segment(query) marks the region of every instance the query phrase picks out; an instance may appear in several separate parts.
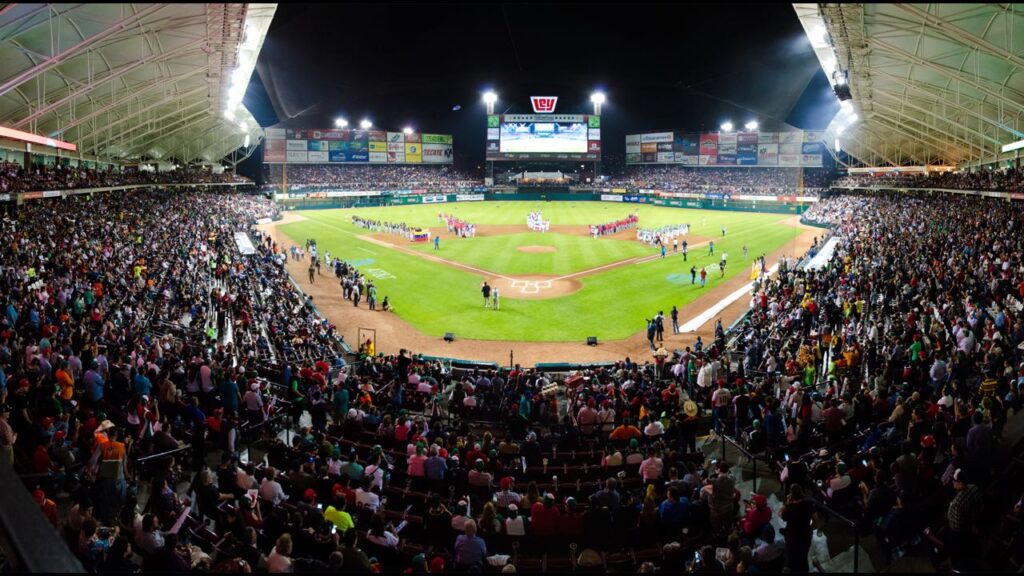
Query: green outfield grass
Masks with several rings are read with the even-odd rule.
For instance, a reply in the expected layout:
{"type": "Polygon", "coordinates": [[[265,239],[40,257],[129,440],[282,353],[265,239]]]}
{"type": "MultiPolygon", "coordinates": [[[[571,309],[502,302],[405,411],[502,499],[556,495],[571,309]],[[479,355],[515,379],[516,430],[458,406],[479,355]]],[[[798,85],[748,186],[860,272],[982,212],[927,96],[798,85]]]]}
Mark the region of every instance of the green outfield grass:
{"type": "MultiPolygon", "coordinates": [[[[480,202],[470,203],[300,212],[308,220],[281,226],[282,231],[298,244],[315,237],[320,247],[353,263],[377,283],[379,299],[388,295],[398,315],[423,332],[438,337],[450,330],[462,338],[521,341],[578,341],[592,335],[604,340],[625,338],[645,328],[644,320],[662,309],[667,314],[673,304],[681,308],[711,288],[737,274],[747,277],[753,257],[771,252],[797,237],[799,230],[779,223],[786,215],[684,209],[595,202],[480,202]],[[351,224],[352,215],[436,228],[439,209],[478,225],[525,225],[527,212],[539,209],[553,225],[582,225],[616,220],[637,209],[643,227],[689,222],[693,236],[714,238],[716,254],[708,256],[706,247],[692,249],[687,263],[678,255],[604,270],[581,279],[582,290],[564,297],[540,300],[517,300],[503,292],[501,311],[483,309],[479,289],[484,276],[377,245],[358,238],[368,232],[351,224]],[[704,290],[690,283],[690,265],[708,266],[708,282],[704,290]],[[723,249],[729,255],[725,278],[719,279],[718,265],[723,249]],[[742,258],[742,245],[748,245],[748,258],[742,258]],[[727,237],[721,238],[721,226],[727,226],[727,237]]],[[[634,241],[589,238],[548,232],[443,240],[438,256],[504,275],[560,275],[634,257],[655,254],[655,250],[634,241]],[[558,252],[529,254],[514,250],[522,245],[552,245],[558,252]]],[[[411,248],[435,255],[432,246],[409,244],[411,248]]]]}

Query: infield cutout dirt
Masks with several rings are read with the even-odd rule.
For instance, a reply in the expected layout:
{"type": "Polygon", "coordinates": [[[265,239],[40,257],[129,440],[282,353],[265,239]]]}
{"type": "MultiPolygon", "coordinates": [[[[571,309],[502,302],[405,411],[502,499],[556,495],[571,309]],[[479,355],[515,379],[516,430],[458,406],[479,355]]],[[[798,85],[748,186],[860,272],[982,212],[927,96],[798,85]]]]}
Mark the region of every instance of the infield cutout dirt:
{"type": "Polygon", "coordinates": [[[499,289],[500,299],[509,298],[519,300],[529,300],[555,298],[564,296],[574,293],[582,288],[582,284],[579,280],[559,278],[552,276],[529,276],[503,277],[490,277],[487,281],[491,286],[499,289]]]}
{"type": "Polygon", "coordinates": [[[557,251],[557,248],[551,246],[529,245],[527,246],[520,246],[516,247],[516,251],[527,253],[552,253],[557,251]]]}

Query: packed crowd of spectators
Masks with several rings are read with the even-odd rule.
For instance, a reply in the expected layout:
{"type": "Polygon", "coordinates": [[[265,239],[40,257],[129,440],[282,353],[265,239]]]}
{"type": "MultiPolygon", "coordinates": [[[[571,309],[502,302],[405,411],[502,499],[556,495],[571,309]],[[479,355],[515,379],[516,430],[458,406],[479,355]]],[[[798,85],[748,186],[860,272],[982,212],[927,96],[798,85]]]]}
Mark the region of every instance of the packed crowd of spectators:
{"type": "Polygon", "coordinates": [[[926,174],[889,174],[876,176],[869,174],[851,174],[838,179],[834,182],[834,186],[850,188],[855,187],[889,187],[924,188],[989,191],[1020,192],[1024,191],[1024,171],[1015,167],[995,170],[984,170],[972,172],[933,172],[926,174]]]}
{"type": "MultiPolygon", "coordinates": [[[[307,165],[287,164],[287,181],[290,189],[300,188],[335,187],[358,191],[403,190],[424,188],[434,190],[449,190],[482,186],[483,182],[480,178],[461,172],[450,166],[380,165],[331,165],[325,164],[307,165]]],[[[277,182],[281,181],[280,175],[273,172],[282,168],[274,167],[271,171],[271,181],[277,182]]]]}
{"type": "Polygon", "coordinates": [[[764,167],[748,168],[658,166],[629,166],[624,175],[614,177],[608,181],[608,186],[644,189],[656,189],[668,192],[759,195],[774,196],[799,195],[816,196],[826,189],[832,174],[825,169],[804,169],[803,191],[798,190],[800,168],[764,167]]]}
{"type": "Polygon", "coordinates": [[[0,160],[0,193],[10,193],[45,190],[59,190],[140,184],[187,183],[248,182],[248,180],[229,171],[218,174],[200,167],[182,167],[174,170],[157,172],[132,169],[118,170],[112,169],[102,170],[58,164],[47,166],[37,166],[26,169],[18,164],[0,160]]]}
{"type": "MultiPolygon", "coordinates": [[[[756,284],[749,316],[734,339],[717,326],[714,338],[671,353],[662,344],[649,359],[554,376],[530,369],[456,369],[403,352],[395,357],[363,352],[356,362],[339,368],[324,340],[331,331],[283,276],[281,247],[250,229],[259,253],[245,260],[234,254],[230,235],[264,214],[269,205],[249,197],[188,194],[180,198],[152,193],[69,202],[56,216],[48,204],[29,205],[5,222],[0,289],[5,301],[0,347],[6,401],[0,417],[0,458],[13,458],[19,469],[57,473],[34,494],[86,565],[101,572],[128,571],[410,571],[616,568],[623,571],[807,571],[815,516],[829,516],[820,503],[855,519],[860,530],[877,538],[884,556],[894,557],[924,538],[957,568],[986,555],[984,544],[1007,512],[1020,516],[1021,484],[1003,472],[1007,459],[1000,441],[1009,413],[1021,409],[1024,276],[1020,205],[949,199],[841,196],[812,207],[814,220],[830,223],[841,244],[826,268],[814,271],[787,266],[779,277],[756,284]],[[738,470],[701,452],[697,439],[710,426],[779,470],[782,492],[743,493],[738,470]],[[299,424],[293,434],[271,437],[265,452],[240,449],[245,427],[271,421],[283,413],[299,424]],[[217,346],[156,334],[146,328],[184,316],[212,331],[217,346]],[[179,439],[192,450],[143,467],[139,455],[180,446],[179,439]],[[59,491],[70,492],[67,516],[52,514],[59,491]],[[126,490],[146,477],[149,490],[126,490]]],[[[1006,561],[1024,545],[1024,534],[1010,533],[1010,550],[981,560],[1006,561]]]]}

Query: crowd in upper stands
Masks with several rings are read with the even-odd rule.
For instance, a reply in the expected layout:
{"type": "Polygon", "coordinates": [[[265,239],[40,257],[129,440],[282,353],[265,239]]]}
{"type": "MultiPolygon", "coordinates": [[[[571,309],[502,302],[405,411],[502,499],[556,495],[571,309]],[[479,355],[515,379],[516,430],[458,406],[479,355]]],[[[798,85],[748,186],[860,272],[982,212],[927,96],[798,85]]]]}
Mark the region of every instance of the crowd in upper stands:
{"type": "Polygon", "coordinates": [[[803,189],[799,190],[799,168],[763,167],[747,168],[658,166],[630,166],[622,176],[617,176],[609,180],[608,186],[619,187],[662,190],[668,192],[786,196],[799,195],[816,196],[827,187],[832,175],[825,169],[804,169],[803,189]]]}
{"type": "MultiPolygon", "coordinates": [[[[402,190],[423,188],[444,190],[482,186],[483,182],[480,178],[461,172],[450,166],[406,165],[366,165],[292,164],[287,166],[287,181],[291,189],[298,185],[307,187],[324,186],[339,187],[348,190],[402,190]]],[[[270,182],[281,182],[278,166],[271,169],[270,182]]]]}
{"type": "Polygon", "coordinates": [[[19,164],[0,160],[0,193],[8,193],[44,190],[61,190],[139,184],[182,183],[248,182],[248,180],[229,171],[218,174],[200,167],[182,167],[175,170],[157,172],[153,171],[142,171],[133,169],[120,171],[112,168],[104,170],[58,164],[46,166],[37,166],[26,169],[19,164]]]}
{"type": "Polygon", "coordinates": [[[649,358],[576,372],[564,379],[530,369],[462,370],[410,355],[380,356],[367,341],[357,362],[345,366],[333,329],[286,277],[283,248],[250,225],[276,212],[265,200],[238,194],[141,192],[26,203],[2,220],[0,352],[0,459],[23,472],[52,472],[43,480],[28,478],[37,502],[87,566],[98,571],[412,571],[604,568],[639,571],[807,571],[814,521],[826,505],[855,520],[891,560],[923,539],[961,570],[970,561],[1004,562],[1024,552],[1020,522],[1001,532],[1005,514],[1021,518],[1021,489],[1000,440],[1010,412],[1022,409],[1024,319],[1023,208],[973,199],[843,196],[818,202],[807,219],[829,224],[840,243],[827,267],[814,271],[786,266],[778,277],[756,283],[749,316],[732,339],[718,325],[714,339],[672,353],[662,346],[649,358]],[[742,492],[739,470],[698,450],[698,438],[710,426],[773,467],[784,487],[781,493],[742,492]],[[276,420],[294,432],[245,451],[276,420]],[[233,232],[248,231],[258,252],[242,258],[233,243],[233,232]]]}
{"type": "Polygon", "coordinates": [[[925,174],[889,174],[876,176],[869,174],[853,174],[837,179],[833,185],[837,187],[896,187],[991,191],[1020,192],[1024,191],[1024,170],[1017,168],[1004,168],[1006,169],[953,172],[932,172],[925,174]]]}

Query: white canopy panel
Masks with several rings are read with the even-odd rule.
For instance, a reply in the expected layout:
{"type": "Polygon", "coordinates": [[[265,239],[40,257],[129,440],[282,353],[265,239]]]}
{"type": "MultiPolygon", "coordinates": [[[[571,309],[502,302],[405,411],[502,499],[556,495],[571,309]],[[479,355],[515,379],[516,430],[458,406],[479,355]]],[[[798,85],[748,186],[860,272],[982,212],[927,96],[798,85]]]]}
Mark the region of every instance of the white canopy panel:
{"type": "Polygon", "coordinates": [[[224,113],[233,72],[247,85],[277,4],[3,4],[0,15],[0,125],[57,138],[78,144],[80,153],[116,161],[137,161],[143,157],[214,163],[247,142],[254,148],[264,134],[246,108],[240,105],[229,120],[224,113]]]}
{"type": "Polygon", "coordinates": [[[941,164],[975,166],[1014,156],[1000,153],[1001,145],[1023,139],[1021,116],[1024,112],[1024,34],[1024,5],[1005,4],[793,4],[828,76],[846,74],[852,98],[849,115],[856,115],[856,121],[850,123],[841,112],[829,127],[829,145],[839,138],[843,150],[867,165],[941,164]]]}

